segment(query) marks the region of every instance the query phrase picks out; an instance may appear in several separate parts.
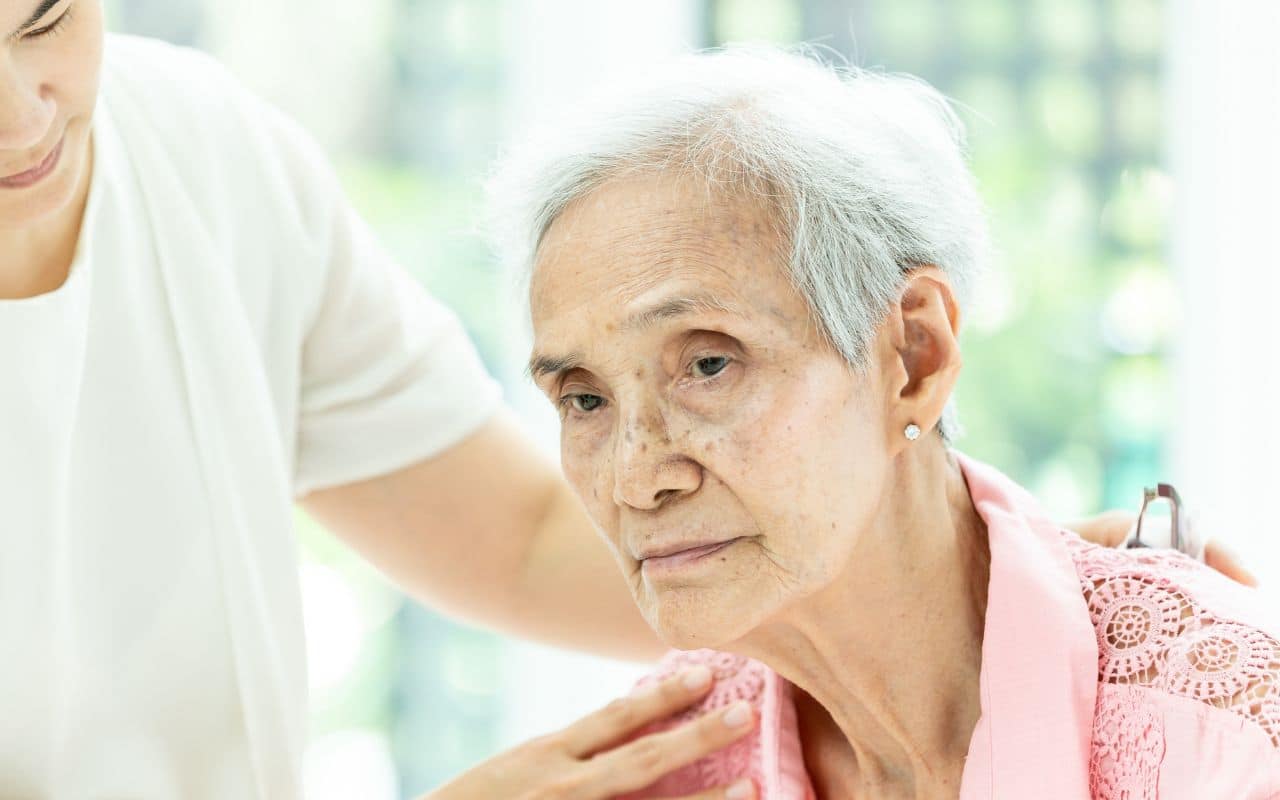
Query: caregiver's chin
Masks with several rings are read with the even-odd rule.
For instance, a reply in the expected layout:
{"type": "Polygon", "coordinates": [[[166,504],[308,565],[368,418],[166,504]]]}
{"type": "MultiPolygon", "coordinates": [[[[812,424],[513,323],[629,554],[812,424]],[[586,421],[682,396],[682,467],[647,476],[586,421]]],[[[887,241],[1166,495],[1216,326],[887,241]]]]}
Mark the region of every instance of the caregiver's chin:
{"type": "Polygon", "coordinates": [[[30,297],[57,289],[67,278],[87,197],[91,171],[91,121],[97,97],[103,37],[101,0],[0,0],[0,33],[6,37],[0,45],[0,253],[0,299],[30,297]]]}

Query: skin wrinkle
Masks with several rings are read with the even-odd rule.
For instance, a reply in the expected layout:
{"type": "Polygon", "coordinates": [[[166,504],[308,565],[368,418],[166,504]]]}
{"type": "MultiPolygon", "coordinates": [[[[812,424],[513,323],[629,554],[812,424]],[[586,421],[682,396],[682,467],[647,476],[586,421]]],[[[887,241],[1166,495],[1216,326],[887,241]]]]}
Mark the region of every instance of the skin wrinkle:
{"type": "Polygon", "coordinates": [[[870,346],[869,367],[856,372],[811,324],[807,304],[790,282],[776,242],[752,235],[770,228],[766,209],[709,193],[697,178],[644,175],[612,180],[569,206],[546,234],[530,286],[536,353],[580,353],[581,367],[558,381],[542,375],[538,384],[554,400],[579,393],[600,398],[589,411],[562,409],[561,462],[569,479],[616,558],[642,614],[668,643],[679,648],[714,647],[760,658],[796,684],[805,759],[824,797],[954,797],[978,709],[977,684],[985,603],[985,533],[955,463],[936,435],[909,445],[900,432],[908,420],[927,428],[940,416],[960,365],[945,275],[927,267],[913,274],[870,346]],[[653,573],[635,558],[642,547],[732,541],[714,556],[677,570],[653,573]],[[631,330],[619,324],[637,311],[702,292],[745,311],[747,318],[698,308],[631,330]],[[696,361],[710,357],[722,368],[713,376],[691,372],[696,361]]]}
{"type": "Polygon", "coordinates": [[[699,311],[714,311],[741,316],[743,315],[730,305],[719,299],[705,294],[700,294],[687,297],[671,299],[632,317],[622,325],[625,330],[650,327],[662,321],[699,311]]]}

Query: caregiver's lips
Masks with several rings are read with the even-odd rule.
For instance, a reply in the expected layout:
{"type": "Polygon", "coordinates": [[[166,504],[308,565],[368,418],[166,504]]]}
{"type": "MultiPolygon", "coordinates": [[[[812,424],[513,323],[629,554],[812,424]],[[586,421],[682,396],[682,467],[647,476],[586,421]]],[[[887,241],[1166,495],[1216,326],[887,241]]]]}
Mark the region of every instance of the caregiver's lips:
{"type": "Polygon", "coordinates": [[[666,572],[692,565],[717,553],[745,537],[736,537],[729,539],[700,544],[692,543],[672,545],[660,548],[655,548],[639,553],[638,558],[646,575],[656,572],[666,572]]]}
{"type": "Polygon", "coordinates": [[[65,136],[58,143],[39,164],[22,172],[0,178],[0,187],[14,189],[24,188],[34,185],[49,175],[56,167],[59,162],[65,140],[65,136]]]}

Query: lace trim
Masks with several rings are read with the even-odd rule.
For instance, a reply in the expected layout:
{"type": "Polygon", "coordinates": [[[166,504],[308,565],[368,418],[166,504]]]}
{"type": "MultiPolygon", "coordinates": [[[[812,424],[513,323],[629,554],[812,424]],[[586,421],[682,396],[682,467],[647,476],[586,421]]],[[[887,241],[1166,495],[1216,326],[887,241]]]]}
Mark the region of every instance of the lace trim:
{"type": "Polygon", "coordinates": [[[1139,687],[1162,691],[1231,712],[1259,727],[1275,747],[1280,750],[1280,643],[1264,632],[1211,612],[1203,603],[1218,594],[1226,600],[1233,588],[1215,576],[1206,579],[1203,566],[1180,552],[1165,550],[1123,551],[1091,545],[1066,531],[1063,537],[1073,558],[1097,636],[1100,688],[1095,718],[1091,780],[1095,797],[1116,800],[1155,798],[1158,769],[1165,749],[1160,716],[1144,702],[1139,687]]]}
{"type": "MultiPolygon", "coordinates": [[[[701,650],[669,654],[657,671],[641,680],[638,685],[659,681],[692,666],[705,665],[711,669],[715,681],[711,692],[701,703],[672,717],[661,724],[661,729],[675,727],[712,711],[726,707],[740,700],[745,700],[759,710],[766,686],[765,667],[758,662],[731,653],[701,650]]],[[[744,776],[750,776],[760,781],[757,767],[761,762],[762,740],[758,734],[746,737],[716,753],[676,771],[658,784],[659,789],[684,790],[694,787],[705,789],[730,783],[744,776]]]]}
{"type": "Polygon", "coordinates": [[[1090,768],[1090,788],[1092,797],[1102,800],[1156,800],[1160,765],[1163,759],[1165,742],[1160,718],[1141,696],[1141,691],[1124,685],[1100,693],[1095,715],[1090,768]]]}

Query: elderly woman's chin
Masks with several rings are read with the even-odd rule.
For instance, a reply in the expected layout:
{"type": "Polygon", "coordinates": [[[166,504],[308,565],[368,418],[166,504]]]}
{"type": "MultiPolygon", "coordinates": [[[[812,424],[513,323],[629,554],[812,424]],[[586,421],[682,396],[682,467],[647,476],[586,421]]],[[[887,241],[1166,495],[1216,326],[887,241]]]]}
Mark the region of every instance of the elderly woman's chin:
{"type": "Polygon", "coordinates": [[[642,573],[635,589],[635,599],[643,615],[664,643],[675,649],[687,650],[703,648],[726,649],[766,622],[785,602],[784,592],[776,581],[768,580],[762,571],[751,566],[744,557],[739,564],[735,558],[714,564],[712,571],[720,575],[707,575],[701,580],[671,581],[647,578],[642,573]]]}

